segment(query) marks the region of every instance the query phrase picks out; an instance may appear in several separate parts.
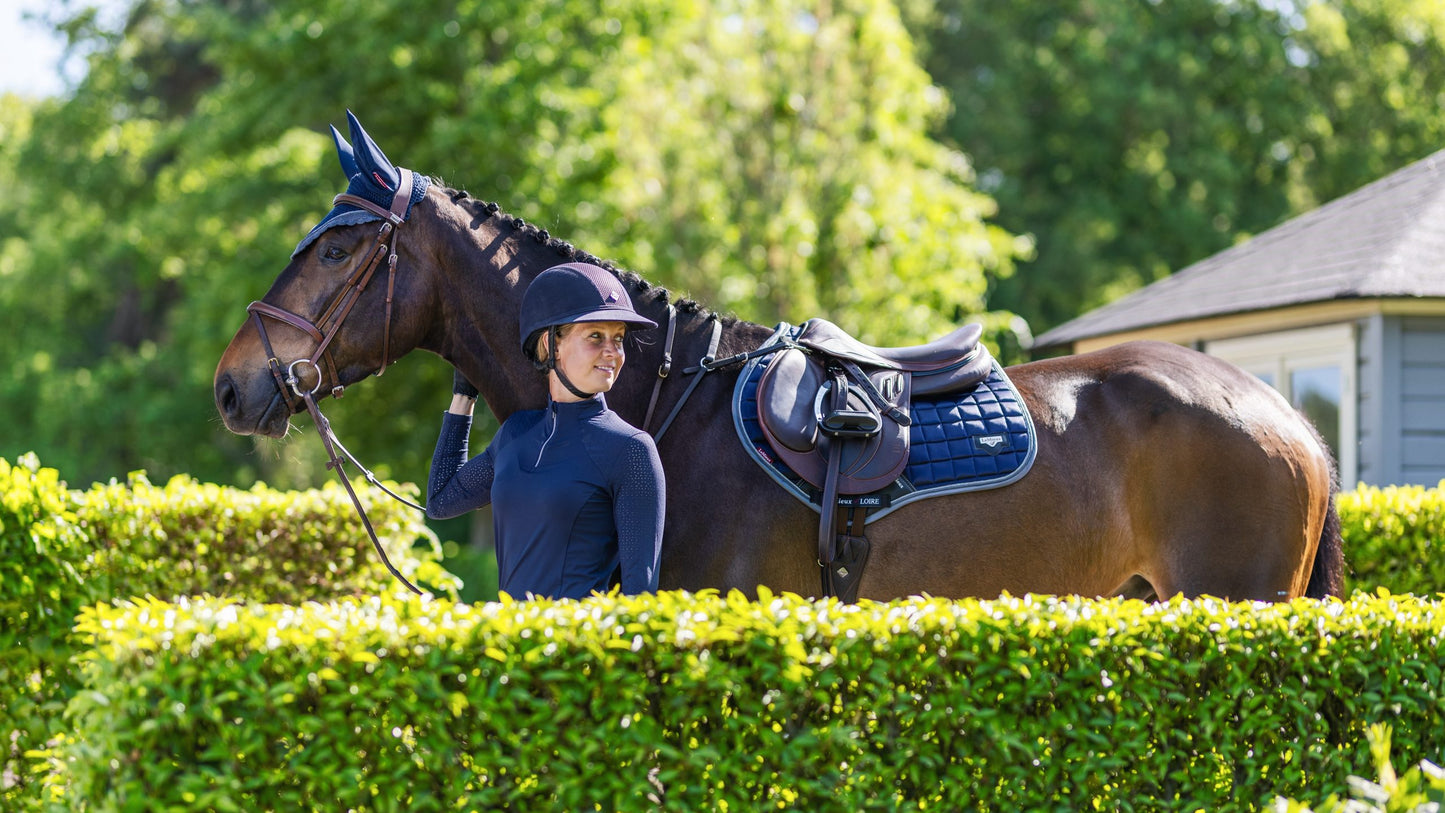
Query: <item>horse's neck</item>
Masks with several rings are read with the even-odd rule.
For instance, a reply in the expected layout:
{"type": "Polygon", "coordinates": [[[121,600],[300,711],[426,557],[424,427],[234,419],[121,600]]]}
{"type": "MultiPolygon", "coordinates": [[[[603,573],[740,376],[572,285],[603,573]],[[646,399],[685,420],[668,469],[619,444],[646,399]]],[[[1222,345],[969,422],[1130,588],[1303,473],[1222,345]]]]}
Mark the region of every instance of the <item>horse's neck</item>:
{"type": "Polygon", "coordinates": [[[437,255],[443,281],[438,303],[437,332],[427,348],[446,359],[478,388],[481,398],[500,422],[518,410],[536,408],[546,403],[546,382],[522,355],[518,343],[518,312],[525,283],[547,266],[541,252],[531,251],[495,216],[463,232],[437,255]]]}
{"type": "MultiPolygon", "coordinates": [[[[527,284],[545,269],[567,260],[554,248],[516,231],[496,216],[471,229],[450,255],[442,258],[450,288],[441,296],[445,336],[438,339],[438,353],[464,372],[476,387],[490,410],[501,420],[518,410],[538,408],[546,404],[545,380],[521,354],[518,341],[520,303],[527,284]]],[[[653,288],[646,291],[633,282],[626,287],[637,311],[660,326],[630,346],[623,374],[607,397],[609,406],[626,420],[641,427],[658,381],[664,352],[671,350],[672,368],[662,386],[681,391],[687,378],[679,372],[697,365],[710,348],[715,319],[693,307],[672,308],[653,288]],[[665,348],[670,319],[677,320],[673,347],[665,348]]],[[[730,320],[720,325],[718,347],[712,349],[721,356],[756,348],[771,332],[768,328],[746,322],[730,320]]],[[[675,402],[677,395],[659,397],[659,405],[675,402]]],[[[654,416],[654,426],[662,416],[654,416]]]]}

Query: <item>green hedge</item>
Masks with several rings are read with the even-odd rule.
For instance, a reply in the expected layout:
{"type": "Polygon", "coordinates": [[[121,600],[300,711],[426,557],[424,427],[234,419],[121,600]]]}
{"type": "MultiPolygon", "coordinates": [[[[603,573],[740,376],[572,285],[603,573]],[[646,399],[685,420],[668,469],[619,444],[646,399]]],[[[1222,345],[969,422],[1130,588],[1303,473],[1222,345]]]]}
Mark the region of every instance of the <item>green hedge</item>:
{"type": "MultiPolygon", "coordinates": [[[[76,650],[71,630],[80,607],[113,598],[150,595],[168,597],[206,594],[247,600],[296,602],[402,590],[378,560],[341,485],[303,492],[281,492],[258,486],[247,491],[199,483],[181,476],[160,487],[135,473],[124,483],[99,484],[86,491],[70,491],[55,470],[42,467],[33,454],[0,463],[0,691],[0,810],[35,806],[37,786],[27,767],[26,752],[40,751],[57,731],[62,709],[79,684],[70,659],[76,650]]],[[[455,596],[456,581],[440,567],[437,543],[419,513],[367,491],[363,499],[392,560],[408,577],[455,596]]]]}
{"type": "Polygon", "coordinates": [[[1278,799],[1273,809],[1277,813],[1438,813],[1445,805],[1445,771],[1427,759],[1398,775],[1391,760],[1391,728],[1386,724],[1371,725],[1366,734],[1374,761],[1378,781],[1352,776],[1348,796],[1343,798],[1338,794],[1332,794],[1315,808],[1296,800],[1278,799]]]}
{"type": "Polygon", "coordinates": [[[89,545],[77,525],[69,495],[55,470],[41,468],[31,455],[14,465],[0,458],[0,808],[11,810],[31,804],[34,784],[23,758],[24,750],[43,746],[78,681],[68,666],[70,626],[81,605],[97,597],[86,591],[89,545]]]}
{"type": "MultiPolygon", "coordinates": [[[[452,676],[475,673],[454,659],[468,653],[482,665],[475,678],[496,677],[484,691],[475,682],[464,690],[427,683],[436,707],[386,712],[372,690],[369,701],[329,708],[360,725],[359,710],[393,721],[401,740],[376,740],[363,760],[337,740],[341,777],[277,787],[322,799],[376,793],[359,808],[388,809],[391,789],[367,760],[390,749],[399,774],[407,763],[429,775],[446,747],[411,742],[422,727],[459,746],[449,756],[462,777],[434,777],[418,793],[424,810],[430,799],[516,799],[548,805],[576,801],[592,789],[605,806],[638,807],[636,780],[652,772],[665,791],[666,807],[776,804],[837,809],[872,792],[878,807],[923,805],[935,784],[933,806],[949,807],[976,793],[980,806],[1006,809],[1041,788],[1068,789],[1046,806],[1148,808],[1163,799],[1171,809],[1194,799],[1246,807],[1269,793],[1290,793],[1296,770],[1328,779],[1309,782],[1310,799],[1343,790],[1341,770],[1361,772],[1370,764],[1359,734],[1388,696],[1401,705],[1439,702],[1415,696],[1426,685],[1434,698],[1440,684],[1435,668],[1392,662],[1401,655],[1358,656],[1358,648],[1374,634],[1367,627],[1330,635],[1332,650],[1343,637],[1357,660],[1325,665],[1330,674],[1312,680],[1300,697],[1274,697],[1294,667],[1269,668],[1232,639],[1201,647],[1197,619],[1203,611],[1226,631],[1260,624],[1257,607],[1175,602],[1153,611],[1107,602],[1030,602],[1031,611],[1114,618],[1131,635],[1145,634],[1133,661],[1107,646],[1102,656],[1074,619],[1060,626],[1056,616],[1027,620],[1028,635],[937,632],[943,654],[931,660],[893,639],[871,642],[865,661],[853,644],[843,644],[845,668],[826,662],[838,631],[798,631],[782,623],[760,632],[740,622],[707,632],[708,644],[657,651],[645,634],[636,654],[582,666],[590,675],[562,675],[575,664],[567,659],[552,672],[518,675],[526,688],[506,689],[496,669],[515,669],[519,651],[541,664],[556,655],[526,648],[525,634],[559,634],[532,615],[576,611],[572,605],[493,605],[471,608],[439,604],[425,611],[394,600],[402,591],[376,559],[342,489],[335,485],[307,492],[280,492],[261,486],[246,491],[197,483],[184,476],[157,487],[141,476],[73,492],[31,455],[0,466],[0,737],[0,809],[36,809],[41,778],[58,764],[69,765],[48,780],[56,789],[69,788],[68,803],[81,807],[82,772],[42,750],[59,732],[60,711],[76,692],[79,678],[69,658],[83,649],[69,629],[79,607],[129,596],[209,595],[234,599],[235,603],[201,602],[200,607],[227,606],[248,617],[292,613],[338,613],[406,618],[419,625],[455,626],[464,631],[442,670],[452,676]],[[1260,766],[1233,767],[1249,741],[1229,732],[1247,731],[1262,715],[1297,732],[1259,739],[1260,766]],[[1178,648],[1153,626],[1136,629],[1142,620],[1180,611],[1189,622],[1178,648]],[[1111,685],[1092,709],[1059,688],[1091,676],[1102,687],[1106,669],[1111,685]],[[290,604],[368,594],[388,595],[379,605],[348,605],[261,608],[257,601],[290,604]],[[744,771],[717,756],[760,743],[771,746],[755,770],[744,771]],[[1162,726],[1206,694],[1213,714],[1235,711],[1213,721],[1201,711],[1183,721],[1190,726],[1167,734],[1162,726]],[[1036,672],[1041,657],[1049,689],[1041,699],[1032,689],[1009,688],[1004,678],[1036,672]],[[866,706],[875,695],[892,704],[863,721],[836,698],[861,698],[866,706]],[[492,726],[456,728],[458,710],[485,709],[492,726]],[[948,718],[939,722],[936,700],[976,721],[950,731],[948,718]],[[1183,673],[1169,678],[1169,691],[1140,677],[1151,665],[1183,673]],[[1231,668],[1254,674],[1264,687],[1219,682],[1231,668]],[[569,692],[590,692],[593,705],[579,711],[558,700],[569,692]],[[895,751],[902,765],[886,791],[878,783],[895,751]],[[950,676],[911,672],[923,664],[952,664],[950,676]],[[613,766],[613,776],[595,780],[586,758],[613,766]],[[626,729],[608,714],[630,703],[635,708],[626,729]],[[1369,685],[1403,679],[1406,689],[1383,695],[1369,685]],[[803,693],[797,698],[757,694],[773,684],[803,693]],[[935,709],[897,711],[904,694],[935,709]],[[994,662],[1009,650],[1023,671],[1012,672],[994,662]],[[515,752],[500,747],[521,730],[526,738],[515,752]],[[517,710],[492,709],[507,698],[525,700],[517,710]],[[1038,716],[1054,721],[1056,732],[1046,735],[1038,716]],[[1317,718],[1306,712],[1317,701],[1327,710],[1317,718]],[[868,768],[873,778],[854,777],[858,765],[868,768]],[[769,722],[767,730],[749,731],[746,724],[769,722]],[[555,731],[581,720],[582,731],[555,731]],[[608,753],[596,753],[599,729],[608,753]],[[631,745],[612,754],[612,740],[631,745]],[[605,671],[604,687],[589,688],[605,671]],[[794,775],[810,790],[792,788],[794,775]],[[1231,690],[1227,703],[1212,695],[1231,690]],[[939,728],[929,735],[919,720],[939,728]]],[[[1445,590],[1445,558],[1434,555],[1445,536],[1445,487],[1359,489],[1339,497],[1351,589],[1432,594],[1445,590]]],[[[411,577],[455,598],[456,582],[438,565],[436,541],[417,515],[362,486],[363,497],[394,561],[411,577]]],[[[364,667],[368,652],[391,651],[370,668],[408,693],[417,679],[420,650],[403,656],[378,643],[373,629],[358,650],[332,640],[328,654],[317,652],[315,641],[294,644],[299,664],[330,658],[334,664],[305,672],[328,686],[333,674],[358,676],[351,651],[364,667]]],[[[587,611],[688,636],[692,613],[712,613],[720,601],[731,615],[743,612],[735,597],[702,596],[691,611],[684,596],[667,599],[668,607],[648,609],[598,600],[587,611]]],[[[292,741],[290,760],[319,758],[325,750],[303,743],[330,735],[289,711],[262,727],[263,750],[292,741]],[[294,728],[288,739],[267,739],[270,723],[294,728]]],[[[980,611],[1015,613],[1017,601],[994,603],[901,602],[888,612],[910,618],[955,616],[955,627],[980,611]]],[[[248,687],[258,698],[228,698],[230,704],[260,704],[261,716],[274,715],[268,693],[289,680],[247,643],[233,642],[256,671],[248,687]]],[[[1436,758],[1426,743],[1441,743],[1439,731],[1423,736],[1417,724],[1395,725],[1408,759],[1436,758]]],[[[1378,614],[1377,602],[1395,603],[1417,614],[1434,605],[1416,600],[1356,598],[1343,607],[1378,614]]],[[[860,610],[802,604],[792,608],[805,617],[853,618],[860,610]]],[[[84,726],[79,737],[65,744],[65,760],[74,760],[100,740],[84,726]]],[[[588,634],[564,630],[567,651],[619,645],[619,641],[585,643],[588,634]]],[[[209,664],[197,664],[192,689],[224,678],[209,664]]],[[[218,798],[266,799],[228,786],[218,798]]],[[[75,703],[81,717],[100,695],[87,694],[75,703]]],[[[127,780],[123,771],[110,791],[121,794],[127,780]]],[[[154,720],[139,717],[147,731],[163,730],[154,720]]],[[[326,691],[307,683],[314,704],[326,691]]],[[[191,770],[181,760],[163,770],[191,770]]],[[[883,605],[870,605],[866,613],[884,613],[883,605]]],[[[852,631],[870,639],[875,628],[852,631]]]]}
{"type": "MultiPolygon", "coordinates": [[[[200,483],[181,475],[159,488],[140,475],[132,475],[126,483],[100,485],[76,494],[76,517],[101,554],[101,568],[115,585],[107,592],[116,596],[232,596],[256,601],[294,604],[348,595],[386,593],[406,589],[388,572],[375,551],[344,488],[336,481],[308,491],[278,491],[261,484],[245,490],[200,483]]],[[[455,589],[454,579],[440,566],[440,547],[419,513],[358,482],[354,485],[393,564],[410,579],[444,591],[455,589]]]]}
{"type": "Polygon", "coordinates": [[[1381,586],[1394,593],[1429,595],[1445,592],[1445,480],[1431,490],[1420,486],[1395,486],[1380,488],[1361,485],[1353,491],[1342,493],[1338,498],[1347,567],[1347,588],[1371,591],[1381,586]]]}
{"type": "Polygon", "coordinates": [[[895,810],[1246,810],[1270,803],[1276,794],[1324,798],[1373,766],[1364,734],[1370,723],[1389,722],[1402,758],[1437,760],[1445,676],[1438,654],[1445,625],[1440,603],[1413,597],[1381,596],[1273,605],[1175,600],[1163,604],[1036,597],[954,602],[926,599],[848,606],[763,593],[759,601],[707,593],[468,605],[382,598],[289,606],[206,600],[173,604],[147,600],[85,609],[77,627],[87,640],[86,687],[69,706],[75,737],[58,752],[53,768],[58,796],[84,810],[644,810],[895,810]]]}

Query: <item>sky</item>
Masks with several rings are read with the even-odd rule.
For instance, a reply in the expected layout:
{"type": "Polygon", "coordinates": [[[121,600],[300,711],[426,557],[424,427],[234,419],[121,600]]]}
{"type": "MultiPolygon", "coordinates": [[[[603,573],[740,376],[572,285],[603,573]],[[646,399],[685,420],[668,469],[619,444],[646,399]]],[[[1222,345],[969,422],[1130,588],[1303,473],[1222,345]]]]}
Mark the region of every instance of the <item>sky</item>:
{"type": "MultiPolygon", "coordinates": [[[[56,6],[56,0],[0,0],[0,93],[14,92],[33,97],[57,95],[67,88],[60,72],[59,63],[62,50],[62,39],[42,23],[23,19],[25,11],[40,11],[56,6]]],[[[129,5],[126,0],[77,0],[72,5],[94,5],[117,8],[129,5]]]]}

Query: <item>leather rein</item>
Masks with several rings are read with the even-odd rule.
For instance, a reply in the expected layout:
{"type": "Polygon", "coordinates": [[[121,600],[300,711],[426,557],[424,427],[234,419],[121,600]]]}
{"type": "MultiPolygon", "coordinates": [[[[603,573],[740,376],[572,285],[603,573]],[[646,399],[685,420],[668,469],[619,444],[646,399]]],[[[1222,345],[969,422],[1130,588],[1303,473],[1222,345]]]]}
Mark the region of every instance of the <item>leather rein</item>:
{"type": "Polygon", "coordinates": [[[333,379],[332,397],[340,398],[344,390],[329,352],[329,346],[384,260],[388,270],[385,304],[383,352],[381,365],[375,375],[383,375],[389,362],[390,329],[397,265],[396,245],[399,227],[405,220],[414,184],[414,173],[407,169],[399,169],[401,181],[387,210],[363,198],[343,193],[334,198],[333,205],[344,203],[362,208],[380,217],[382,222],[369,255],[315,322],[285,309],[260,301],[251,302],[246,308],[255,324],[268,359],[267,363],[283,399],[292,413],[299,411],[298,400],[312,416],[329,458],[328,467],[336,472],[358,513],[376,551],[389,572],[412,592],[420,596],[424,593],[397,570],[388,557],[360,500],[343,469],[346,459],[356,465],[370,483],[397,500],[415,509],[425,511],[424,507],[397,494],[383,484],[342,445],[316,403],[315,396],[325,378],[323,363],[333,379]],[[283,323],[310,335],[317,343],[309,357],[299,358],[283,366],[267,334],[265,316],[283,323]],[[307,365],[314,369],[317,382],[307,390],[300,379],[307,365]]]}

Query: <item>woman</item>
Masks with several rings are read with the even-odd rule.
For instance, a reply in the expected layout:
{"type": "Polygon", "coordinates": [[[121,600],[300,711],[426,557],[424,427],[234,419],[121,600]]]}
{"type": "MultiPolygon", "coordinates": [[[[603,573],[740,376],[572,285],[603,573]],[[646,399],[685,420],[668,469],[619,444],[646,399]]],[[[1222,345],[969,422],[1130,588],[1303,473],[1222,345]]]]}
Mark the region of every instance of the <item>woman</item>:
{"type": "Polygon", "coordinates": [[[604,395],[614,384],[625,362],[623,340],[629,329],[657,327],[654,322],[636,313],[618,278],[603,269],[587,263],[569,263],[548,269],[534,279],[523,296],[520,323],[521,350],[546,376],[550,401],[545,409],[518,412],[507,418],[484,453],[467,460],[468,437],[477,390],[458,372],[433,459],[428,492],[427,515],[441,520],[492,504],[500,589],[510,595],[577,599],[618,584],[628,594],[657,590],[665,494],[663,472],[652,438],[624,421],[607,407],[604,395]]]}

